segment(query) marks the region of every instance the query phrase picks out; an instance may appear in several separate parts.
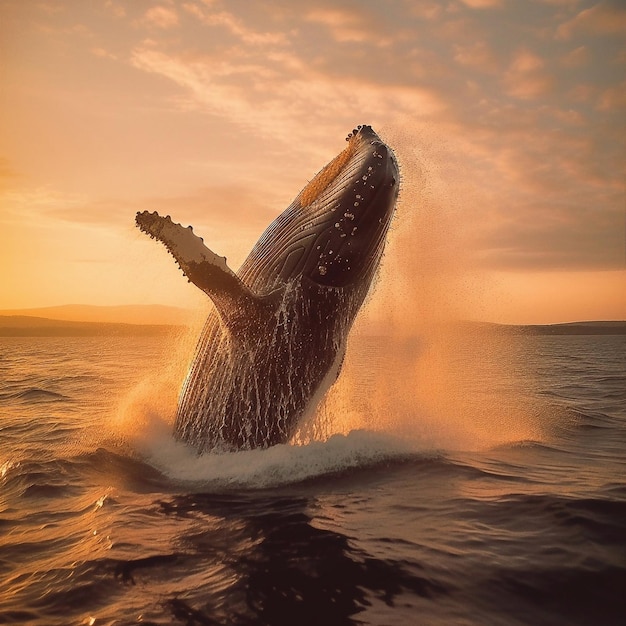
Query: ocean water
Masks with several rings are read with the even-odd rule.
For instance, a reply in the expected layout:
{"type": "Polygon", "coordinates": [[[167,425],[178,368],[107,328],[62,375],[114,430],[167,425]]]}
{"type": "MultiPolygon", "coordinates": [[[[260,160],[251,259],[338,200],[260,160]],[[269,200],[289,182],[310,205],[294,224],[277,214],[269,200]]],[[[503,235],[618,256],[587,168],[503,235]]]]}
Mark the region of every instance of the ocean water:
{"type": "Polygon", "coordinates": [[[0,623],[44,625],[67,624],[242,624],[331,625],[335,624],[596,625],[624,624],[626,612],[626,336],[570,336],[474,337],[440,331],[417,339],[352,337],[344,372],[312,423],[305,425],[292,444],[260,451],[198,456],[170,438],[171,421],[187,348],[160,338],[0,338],[0,623]]]}

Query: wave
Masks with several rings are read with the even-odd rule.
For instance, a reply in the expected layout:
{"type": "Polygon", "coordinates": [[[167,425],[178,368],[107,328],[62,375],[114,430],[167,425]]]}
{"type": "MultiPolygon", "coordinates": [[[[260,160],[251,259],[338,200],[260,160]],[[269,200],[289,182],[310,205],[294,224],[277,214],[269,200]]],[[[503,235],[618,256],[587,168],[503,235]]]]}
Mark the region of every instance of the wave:
{"type": "Polygon", "coordinates": [[[39,402],[62,402],[73,401],[70,397],[60,393],[36,387],[32,387],[18,392],[0,394],[0,400],[19,400],[26,403],[39,402]]]}

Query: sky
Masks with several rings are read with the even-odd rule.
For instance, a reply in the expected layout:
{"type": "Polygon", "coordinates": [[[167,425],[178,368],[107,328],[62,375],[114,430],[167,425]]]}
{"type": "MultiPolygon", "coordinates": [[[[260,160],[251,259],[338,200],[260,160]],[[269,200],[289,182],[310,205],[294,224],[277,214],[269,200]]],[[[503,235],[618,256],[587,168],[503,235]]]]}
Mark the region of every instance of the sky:
{"type": "Polygon", "coordinates": [[[451,311],[465,318],[508,323],[549,323],[588,319],[626,319],[626,5],[621,1],[549,0],[344,0],[329,2],[218,0],[1,0],[0,9],[2,72],[0,131],[0,309],[76,304],[118,305],[155,303],[187,307],[204,307],[204,295],[188,284],[164,250],[133,227],[136,211],[156,210],[188,225],[236,269],[263,231],[323,165],[343,149],[345,137],[356,124],[370,123],[395,150],[401,164],[402,192],[370,312],[380,321],[392,307],[396,320],[413,315],[435,316],[451,311]]]}

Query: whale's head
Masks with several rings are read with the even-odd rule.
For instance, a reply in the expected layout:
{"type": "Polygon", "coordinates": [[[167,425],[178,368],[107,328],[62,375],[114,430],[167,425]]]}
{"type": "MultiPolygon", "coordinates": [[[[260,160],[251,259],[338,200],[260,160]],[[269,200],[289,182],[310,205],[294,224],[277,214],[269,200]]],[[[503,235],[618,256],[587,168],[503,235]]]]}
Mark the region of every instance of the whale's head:
{"type": "Polygon", "coordinates": [[[348,137],[346,148],[315,176],[290,205],[268,228],[253,251],[255,262],[264,268],[264,272],[274,274],[279,282],[287,282],[301,276],[321,286],[342,288],[371,278],[381,257],[399,190],[399,177],[398,164],[392,151],[368,125],[357,127],[348,137]]]}

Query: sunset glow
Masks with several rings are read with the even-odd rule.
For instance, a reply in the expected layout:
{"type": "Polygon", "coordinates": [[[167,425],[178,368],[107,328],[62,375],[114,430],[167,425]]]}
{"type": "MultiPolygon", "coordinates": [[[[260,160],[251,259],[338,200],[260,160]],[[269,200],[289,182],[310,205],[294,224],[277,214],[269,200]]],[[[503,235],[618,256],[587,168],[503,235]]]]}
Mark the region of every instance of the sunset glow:
{"type": "Polygon", "coordinates": [[[165,253],[133,227],[136,211],[157,210],[189,225],[236,270],[264,229],[329,160],[345,148],[344,137],[357,124],[370,123],[395,150],[401,164],[403,189],[378,287],[368,312],[374,320],[385,316],[392,300],[399,307],[407,297],[431,301],[460,317],[508,323],[548,323],[587,319],[626,319],[626,196],[624,179],[626,100],[626,9],[620,1],[536,0],[521,3],[499,0],[292,2],[251,3],[240,0],[40,1],[5,0],[0,6],[4,64],[0,134],[0,310],[74,303],[108,305],[154,303],[196,308],[207,301],[181,274],[165,253]]]}

